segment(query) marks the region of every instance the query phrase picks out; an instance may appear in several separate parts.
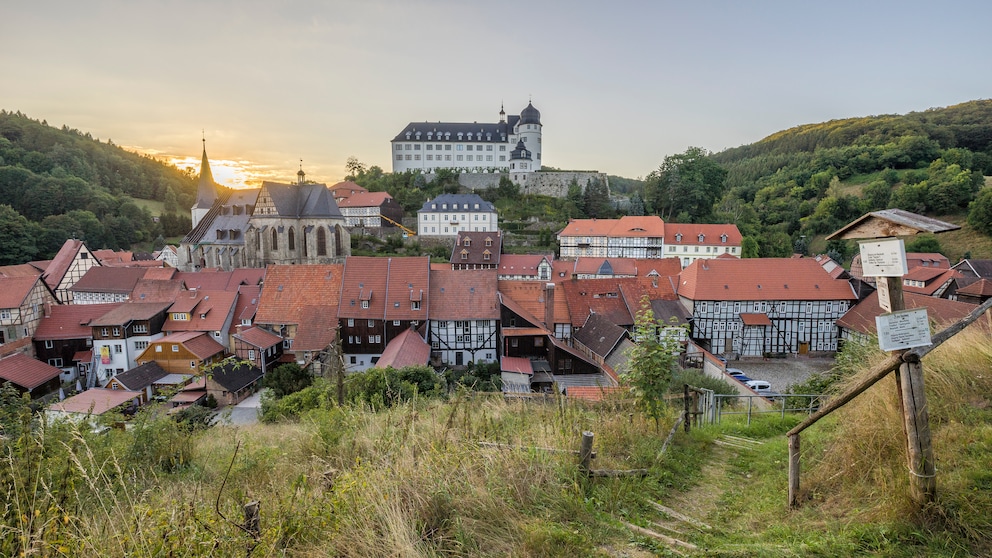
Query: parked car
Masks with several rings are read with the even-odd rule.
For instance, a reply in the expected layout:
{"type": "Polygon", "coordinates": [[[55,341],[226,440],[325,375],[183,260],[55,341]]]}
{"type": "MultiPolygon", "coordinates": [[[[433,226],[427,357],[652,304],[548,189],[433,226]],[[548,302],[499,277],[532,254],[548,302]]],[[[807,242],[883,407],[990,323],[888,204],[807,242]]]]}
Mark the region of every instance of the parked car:
{"type": "Polygon", "coordinates": [[[743,383],[745,383],[752,380],[752,379],[745,375],[743,371],[739,369],[735,368],[727,368],[726,373],[735,379],[743,383]]]}
{"type": "Polygon", "coordinates": [[[762,380],[753,380],[743,381],[747,386],[760,395],[769,395],[773,394],[771,387],[769,382],[762,380]]]}

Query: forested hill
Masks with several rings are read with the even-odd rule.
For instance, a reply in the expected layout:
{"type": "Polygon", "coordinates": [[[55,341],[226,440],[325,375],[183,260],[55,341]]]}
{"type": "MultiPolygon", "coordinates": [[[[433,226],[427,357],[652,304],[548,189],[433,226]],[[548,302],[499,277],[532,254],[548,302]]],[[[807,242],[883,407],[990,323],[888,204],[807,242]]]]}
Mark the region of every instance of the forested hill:
{"type": "Polygon", "coordinates": [[[16,112],[0,111],[0,247],[0,265],[51,258],[68,237],[84,239],[90,248],[130,249],[134,243],[152,241],[160,236],[171,236],[185,233],[190,228],[188,210],[195,198],[195,177],[154,159],[121,149],[109,140],[104,143],[86,133],[64,126],[59,129],[16,112]],[[134,202],[135,198],[162,201],[164,213],[158,223],[134,202]]]}
{"type": "MultiPolygon", "coordinates": [[[[896,207],[937,217],[947,217],[987,236],[992,234],[992,189],[982,189],[984,176],[992,175],[992,100],[980,100],[903,115],[886,115],[854,118],[804,125],[776,133],[755,143],[712,154],[707,158],[727,172],[711,218],[736,222],[744,234],[757,240],[761,256],[785,255],[805,249],[807,240],[828,233],[869,211],[896,207]]],[[[664,165],[654,176],[657,182],[664,165]]]]}

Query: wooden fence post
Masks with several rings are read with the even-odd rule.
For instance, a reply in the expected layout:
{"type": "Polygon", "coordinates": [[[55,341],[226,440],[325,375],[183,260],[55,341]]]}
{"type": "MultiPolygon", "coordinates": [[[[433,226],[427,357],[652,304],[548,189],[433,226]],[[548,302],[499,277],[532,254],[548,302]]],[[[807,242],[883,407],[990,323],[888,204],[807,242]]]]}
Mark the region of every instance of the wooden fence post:
{"type": "Polygon", "coordinates": [[[581,445],[579,455],[579,468],[581,473],[588,475],[591,469],[590,465],[592,454],[594,435],[592,432],[584,431],[582,435],[581,445]]]}
{"type": "Polygon", "coordinates": [[[934,501],[936,496],[935,468],[926,397],[924,390],[922,363],[918,360],[902,364],[901,389],[903,418],[907,437],[907,459],[910,476],[911,494],[914,501],[920,506],[934,501]]]}
{"type": "Polygon", "coordinates": [[[690,423],[692,415],[690,413],[690,398],[689,385],[684,383],[684,413],[685,419],[684,428],[686,433],[690,433],[690,423]]]}
{"type": "Polygon", "coordinates": [[[261,538],[260,519],[260,502],[256,500],[248,503],[243,507],[245,519],[244,527],[247,532],[252,535],[256,541],[261,538]]]}
{"type": "Polygon", "coordinates": [[[790,507],[795,508],[799,506],[798,498],[800,483],[800,438],[799,434],[791,434],[788,438],[789,464],[788,475],[789,475],[788,498],[790,507]]]}

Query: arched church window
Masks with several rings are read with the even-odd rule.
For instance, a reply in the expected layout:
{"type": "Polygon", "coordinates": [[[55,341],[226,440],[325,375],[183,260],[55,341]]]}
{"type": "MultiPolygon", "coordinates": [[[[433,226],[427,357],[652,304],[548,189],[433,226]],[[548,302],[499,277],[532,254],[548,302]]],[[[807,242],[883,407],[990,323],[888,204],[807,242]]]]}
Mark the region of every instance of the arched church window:
{"type": "Polygon", "coordinates": [[[278,250],[278,235],[277,231],[274,227],[271,234],[271,245],[272,250],[278,250]]]}
{"type": "Polygon", "coordinates": [[[327,256],[327,243],[326,232],[325,228],[321,226],[317,230],[317,246],[318,256],[327,256]]]}
{"type": "Polygon", "coordinates": [[[295,233],[294,228],[291,227],[288,232],[288,250],[295,250],[295,233]]]}

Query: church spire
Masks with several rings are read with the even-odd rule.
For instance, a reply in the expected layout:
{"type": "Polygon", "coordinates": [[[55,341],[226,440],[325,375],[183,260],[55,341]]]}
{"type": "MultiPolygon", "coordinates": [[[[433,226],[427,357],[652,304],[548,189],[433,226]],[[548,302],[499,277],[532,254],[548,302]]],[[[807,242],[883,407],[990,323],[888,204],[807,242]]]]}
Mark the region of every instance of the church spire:
{"type": "Polygon", "coordinates": [[[214,181],[205,148],[205,138],[204,136],[201,165],[198,185],[196,202],[192,209],[192,222],[194,228],[211,207],[212,207],[219,197],[216,185],[214,181]]]}

